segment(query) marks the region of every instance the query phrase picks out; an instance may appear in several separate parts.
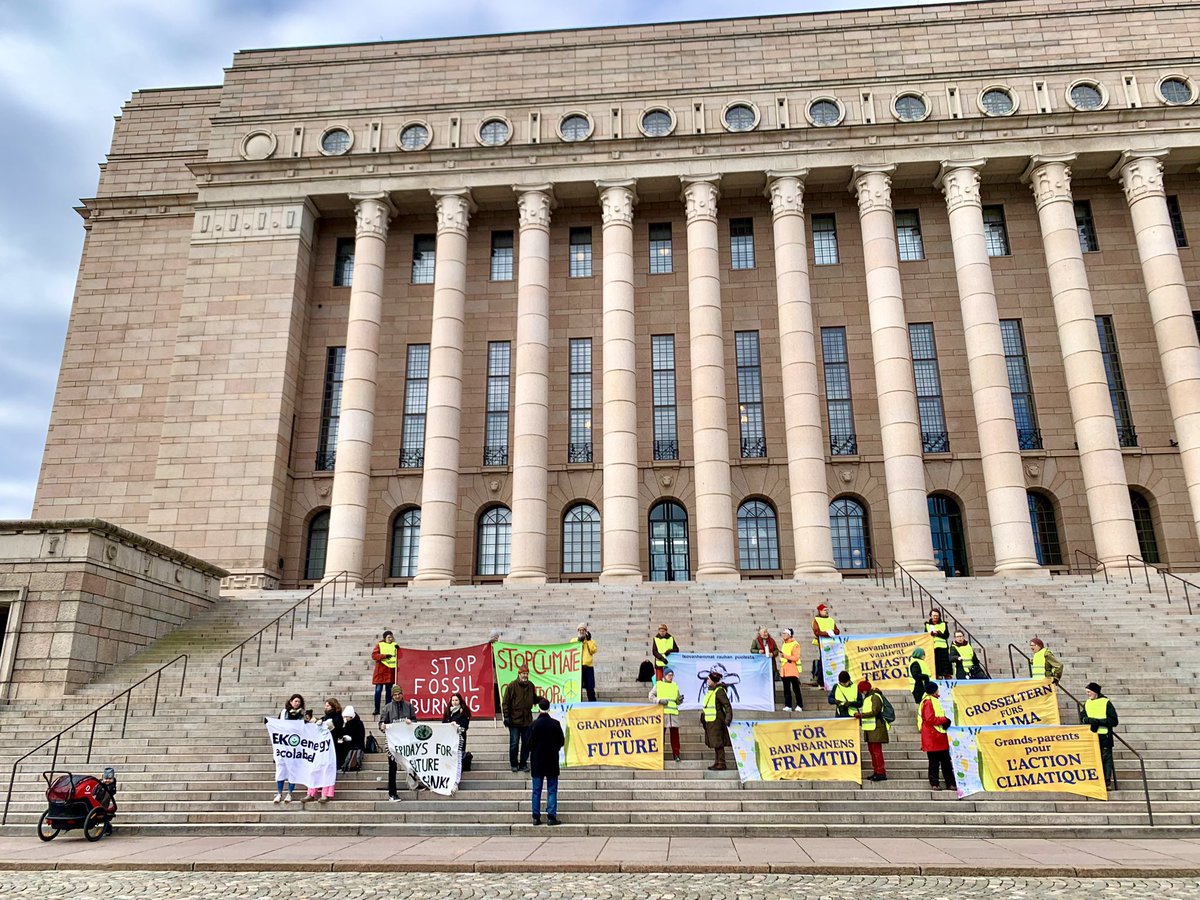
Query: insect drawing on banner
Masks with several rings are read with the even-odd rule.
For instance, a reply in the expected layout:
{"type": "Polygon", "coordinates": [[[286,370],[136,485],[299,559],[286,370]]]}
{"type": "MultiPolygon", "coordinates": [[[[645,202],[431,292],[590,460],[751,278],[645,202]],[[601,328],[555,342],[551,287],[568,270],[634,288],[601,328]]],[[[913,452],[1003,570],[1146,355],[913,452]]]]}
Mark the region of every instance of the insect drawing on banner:
{"type": "Polygon", "coordinates": [[[715,663],[707,670],[697,671],[697,677],[700,682],[700,686],[697,696],[697,702],[702,702],[708,690],[708,679],[711,672],[720,675],[720,683],[726,686],[730,695],[731,703],[737,703],[739,699],[739,692],[737,686],[740,681],[740,676],[735,672],[729,672],[725,665],[721,663],[715,663]]]}

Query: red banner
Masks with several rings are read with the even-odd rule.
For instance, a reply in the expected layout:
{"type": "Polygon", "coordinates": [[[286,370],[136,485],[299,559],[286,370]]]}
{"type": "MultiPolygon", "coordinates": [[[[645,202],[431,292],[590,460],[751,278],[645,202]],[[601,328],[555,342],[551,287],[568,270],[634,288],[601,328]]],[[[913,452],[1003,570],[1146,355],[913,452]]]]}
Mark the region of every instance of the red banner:
{"type": "Polygon", "coordinates": [[[418,650],[401,647],[397,649],[396,681],[404,690],[406,699],[414,705],[418,720],[439,720],[453,693],[461,693],[473,717],[493,718],[495,714],[494,683],[491,646],[486,644],[456,649],[418,650]]]}

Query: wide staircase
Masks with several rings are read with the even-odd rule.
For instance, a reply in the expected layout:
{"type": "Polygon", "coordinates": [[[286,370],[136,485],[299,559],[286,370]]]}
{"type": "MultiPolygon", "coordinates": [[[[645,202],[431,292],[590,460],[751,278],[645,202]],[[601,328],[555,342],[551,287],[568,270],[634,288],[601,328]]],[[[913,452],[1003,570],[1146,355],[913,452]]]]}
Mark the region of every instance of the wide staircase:
{"type": "MultiPolygon", "coordinates": [[[[293,591],[227,596],[211,610],[69,698],[0,706],[0,789],[17,757],[179,654],[189,655],[181,696],[182,660],[134,691],[127,714],[124,699],[60,739],[57,768],[90,773],[113,764],[120,777],[118,828],[145,834],[401,835],[529,833],[529,776],[509,771],[506,732],[497,721],[474,720],[468,733],[474,764],[454,798],[405,792],[399,805],[386,802],[386,755],[368,755],[363,771],[340,777],[335,801],[324,805],[272,804],[274,770],[261,720],[297,690],[317,709],[327,696],[354,704],[373,728],[370,650],[384,628],[394,628],[402,645],[423,648],[481,644],[495,627],[514,643],[569,640],[580,622],[588,622],[599,646],[596,665],[599,698],[606,701],[645,702],[648,686],[634,681],[655,624],[666,621],[684,650],[747,652],[758,625],[805,632],[817,602],[830,603],[845,633],[920,631],[927,611],[893,586],[849,579],[833,587],[774,582],[635,586],[559,585],[516,590],[498,586],[357,591],[292,626],[290,618],[252,642],[218,671],[221,656],[305,595],[293,591]],[[90,764],[84,761],[89,739],[95,743],[90,764]]],[[[1135,756],[1117,744],[1118,789],[1107,803],[1053,793],[979,795],[961,800],[929,789],[910,696],[892,693],[898,716],[887,751],[889,781],[877,783],[739,783],[736,771],[712,772],[695,713],[682,714],[683,762],[666,761],[662,773],[595,768],[563,770],[558,835],[678,835],[682,829],[727,836],[1200,836],[1200,698],[1194,690],[1200,669],[1200,615],[1189,616],[1179,597],[1168,603],[1161,589],[1069,577],[1049,581],[953,580],[926,584],[986,651],[992,676],[1009,677],[1009,642],[1022,648],[1037,633],[1067,666],[1063,684],[1080,698],[1087,681],[1100,681],[1120,712],[1122,734],[1145,760],[1145,785],[1135,756]],[[1155,828],[1148,825],[1144,785],[1152,801],[1155,828]]],[[[39,773],[50,765],[53,746],[19,764],[4,831],[28,833],[46,806],[39,773]]],[[[804,719],[831,716],[823,691],[806,686],[804,719]]],[[[1075,707],[1063,696],[1062,721],[1076,722],[1075,707]]],[[[811,643],[804,641],[804,673],[811,662],[811,643]]],[[[1013,655],[1019,676],[1025,661],[1013,655]]]]}

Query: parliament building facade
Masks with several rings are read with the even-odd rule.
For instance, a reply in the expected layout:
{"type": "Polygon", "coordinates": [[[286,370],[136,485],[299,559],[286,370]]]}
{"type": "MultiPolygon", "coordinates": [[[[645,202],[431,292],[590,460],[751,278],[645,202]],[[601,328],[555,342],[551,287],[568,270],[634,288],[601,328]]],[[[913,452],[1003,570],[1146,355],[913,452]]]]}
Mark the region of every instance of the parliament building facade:
{"type": "Polygon", "coordinates": [[[1200,566],[1200,351],[1192,307],[1200,300],[1200,4],[1162,0],[996,2],[236,53],[219,86],[138,91],[121,111],[96,195],[82,203],[86,240],[34,511],[36,519],[101,518],[228,569],[227,588],[292,586],[347,571],[352,579],[435,586],[476,581],[831,579],[899,565],[914,575],[1033,575],[1070,566],[1200,566]]]}

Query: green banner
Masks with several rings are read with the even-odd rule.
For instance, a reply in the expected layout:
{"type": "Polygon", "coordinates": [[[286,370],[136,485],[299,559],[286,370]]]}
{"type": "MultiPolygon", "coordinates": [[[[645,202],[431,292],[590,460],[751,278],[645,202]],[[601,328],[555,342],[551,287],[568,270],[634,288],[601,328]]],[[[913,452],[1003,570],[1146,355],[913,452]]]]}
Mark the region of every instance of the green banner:
{"type": "Polygon", "coordinates": [[[506,686],[517,678],[518,669],[523,665],[528,666],[530,680],[535,686],[539,695],[544,697],[552,703],[570,703],[579,702],[581,698],[582,646],[578,641],[568,643],[540,645],[527,645],[496,642],[493,647],[496,681],[502,698],[506,686]]]}

